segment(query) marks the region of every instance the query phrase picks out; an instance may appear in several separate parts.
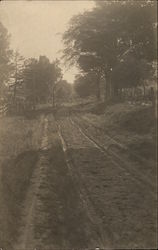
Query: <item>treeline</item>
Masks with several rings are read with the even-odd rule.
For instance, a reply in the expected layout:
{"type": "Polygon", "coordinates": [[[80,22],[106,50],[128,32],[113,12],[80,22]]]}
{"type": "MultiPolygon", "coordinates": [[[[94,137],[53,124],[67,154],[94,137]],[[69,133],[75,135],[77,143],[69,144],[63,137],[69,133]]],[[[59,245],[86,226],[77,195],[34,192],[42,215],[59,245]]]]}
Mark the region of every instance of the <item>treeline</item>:
{"type": "Polygon", "coordinates": [[[12,54],[12,50],[9,49],[9,36],[7,30],[2,24],[0,21],[0,96],[2,99],[2,94],[4,93],[5,89],[5,84],[9,77],[10,73],[12,69],[11,60],[12,54]]]}
{"type": "Polygon", "coordinates": [[[105,101],[112,99],[116,99],[126,93],[135,93],[138,86],[142,86],[145,92],[146,79],[153,77],[153,63],[156,58],[156,30],[157,26],[156,15],[156,1],[138,1],[132,0],[128,1],[119,1],[96,1],[96,7],[91,11],[87,11],[82,14],[77,15],[72,18],[70,22],[69,27],[63,36],[64,46],[65,44],[64,54],[64,58],[69,65],[78,65],[81,73],[76,77],[75,84],[75,88],[79,95],[83,97],[89,94],[95,94],[98,100],[99,100],[103,91],[105,101]]]}
{"type": "Polygon", "coordinates": [[[0,100],[2,104],[2,102],[9,103],[9,107],[13,112],[22,111],[26,109],[35,109],[38,104],[51,102],[55,107],[55,103],[61,100],[69,99],[72,93],[71,85],[67,81],[62,79],[63,75],[60,66],[59,60],[55,60],[51,62],[46,56],[41,56],[40,55],[38,59],[34,58],[25,59],[16,51],[11,50],[9,46],[9,39],[10,37],[6,28],[0,22],[0,100]]]}

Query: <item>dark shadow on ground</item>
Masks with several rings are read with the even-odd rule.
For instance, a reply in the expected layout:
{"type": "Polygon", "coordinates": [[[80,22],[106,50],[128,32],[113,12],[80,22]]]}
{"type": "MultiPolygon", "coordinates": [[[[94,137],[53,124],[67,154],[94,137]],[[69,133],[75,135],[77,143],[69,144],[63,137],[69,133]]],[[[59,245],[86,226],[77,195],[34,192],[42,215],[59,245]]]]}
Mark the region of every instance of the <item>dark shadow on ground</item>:
{"type": "Polygon", "coordinates": [[[1,221],[0,230],[0,247],[8,250],[12,249],[13,244],[15,243],[18,232],[18,228],[20,225],[22,206],[24,201],[34,168],[38,158],[38,154],[37,151],[25,151],[17,156],[15,159],[11,159],[4,163],[2,167],[1,187],[2,193],[2,198],[1,210],[0,212],[3,217],[1,221]]]}

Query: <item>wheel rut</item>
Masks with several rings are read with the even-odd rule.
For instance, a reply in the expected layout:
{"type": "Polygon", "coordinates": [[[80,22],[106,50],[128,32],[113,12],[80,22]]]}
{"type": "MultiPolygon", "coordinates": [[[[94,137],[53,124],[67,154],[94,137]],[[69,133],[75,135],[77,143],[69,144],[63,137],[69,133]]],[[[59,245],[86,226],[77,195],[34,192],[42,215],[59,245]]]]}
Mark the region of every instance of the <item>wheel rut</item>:
{"type": "Polygon", "coordinates": [[[155,217],[154,202],[152,198],[148,196],[141,186],[135,185],[133,180],[124,168],[117,168],[111,159],[104,154],[104,150],[96,143],[92,140],[67,117],[56,119],[50,115],[44,118],[44,126],[39,155],[39,159],[35,167],[24,205],[22,224],[17,244],[16,243],[15,250],[42,249],[46,250],[55,249],[83,249],[87,248],[94,249],[98,246],[102,249],[129,248],[144,248],[148,246],[154,246],[154,237],[155,217]],[[151,236],[147,239],[146,234],[150,230],[151,236]]]}
{"type": "Polygon", "coordinates": [[[22,219],[22,224],[19,231],[19,235],[17,243],[14,248],[15,250],[42,249],[75,249],[73,248],[82,249],[86,247],[95,249],[96,246],[104,246],[109,244],[102,235],[101,220],[97,218],[79,175],[75,172],[70,159],[67,154],[67,147],[62,136],[60,128],[55,126],[55,122],[53,119],[53,129],[51,134],[51,129],[52,125],[49,121],[50,117],[44,119],[44,126],[41,144],[41,149],[39,152],[39,158],[34,171],[23,208],[22,219]]]}
{"type": "Polygon", "coordinates": [[[86,134],[80,127],[73,123],[69,117],[65,119],[59,119],[59,123],[67,153],[70,158],[72,163],[71,168],[76,174],[80,180],[82,188],[84,186],[84,193],[86,193],[90,206],[88,208],[95,211],[92,217],[97,218],[102,229],[101,237],[104,248],[140,248],[144,248],[154,246],[156,241],[155,229],[156,227],[156,214],[155,195],[148,187],[146,180],[142,180],[133,175],[133,170],[129,171],[125,167],[116,157],[107,153],[94,139],[86,134]],[[151,234],[150,237],[146,238],[146,236],[150,230],[151,234]]]}

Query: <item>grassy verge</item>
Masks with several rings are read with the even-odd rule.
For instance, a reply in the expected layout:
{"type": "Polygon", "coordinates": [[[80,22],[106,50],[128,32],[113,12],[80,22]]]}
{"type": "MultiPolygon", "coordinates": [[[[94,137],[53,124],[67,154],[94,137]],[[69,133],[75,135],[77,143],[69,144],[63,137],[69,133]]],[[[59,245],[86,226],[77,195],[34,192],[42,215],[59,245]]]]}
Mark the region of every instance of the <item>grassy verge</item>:
{"type": "Polygon", "coordinates": [[[156,121],[153,108],[151,107],[146,107],[131,105],[124,103],[119,104],[115,104],[107,107],[103,114],[99,115],[92,113],[88,113],[82,116],[86,121],[90,123],[97,128],[101,128],[101,130],[108,134],[112,137],[128,147],[132,151],[140,155],[141,157],[153,159],[155,160],[156,146],[156,121]]]}
{"type": "Polygon", "coordinates": [[[16,237],[17,233],[18,226],[20,222],[20,215],[22,206],[32,173],[38,157],[38,150],[40,143],[40,137],[42,130],[42,121],[36,120],[31,120],[25,119],[21,117],[6,117],[0,120],[0,180],[0,223],[0,247],[7,249],[11,249],[16,237]]]}
{"type": "Polygon", "coordinates": [[[154,111],[152,107],[148,106],[129,105],[128,103],[122,103],[120,104],[114,104],[109,106],[105,109],[103,114],[99,115],[90,112],[82,115],[81,117],[75,118],[81,127],[82,127],[103,146],[114,152],[125,161],[130,163],[133,168],[140,173],[144,173],[144,176],[148,176],[148,179],[156,185],[156,121],[154,111]],[[122,145],[121,147],[117,145],[122,145]]]}

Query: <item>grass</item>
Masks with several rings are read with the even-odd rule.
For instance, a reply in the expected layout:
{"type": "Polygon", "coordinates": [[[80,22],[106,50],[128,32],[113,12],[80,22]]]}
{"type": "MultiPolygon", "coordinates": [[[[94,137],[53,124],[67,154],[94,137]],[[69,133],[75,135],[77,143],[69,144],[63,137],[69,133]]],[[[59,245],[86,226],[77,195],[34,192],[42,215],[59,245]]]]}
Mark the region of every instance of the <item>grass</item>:
{"type": "Polygon", "coordinates": [[[103,114],[98,115],[90,112],[85,114],[82,116],[87,123],[95,126],[93,127],[99,128],[107,134],[114,138],[117,141],[129,148],[129,151],[137,154],[144,158],[155,161],[156,153],[156,120],[153,107],[145,106],[131,105],[127,103],[119,103],[110,105],[105,109],[103,114]]]}
{"type": "Polygon", "coordinates": [[[16,237],[17,233],[18,224],[20,223],[20,214],[22,206],[22,203],[25,198],[26,191],[29,184],[32,173],[38,157],[38,151],[40,144],[40,139],[42,131],[42,119],[32,120],[27,119],[22,117],[3,117],[0,121],[0,185],[0,226],[0,247],[7,249],[11,249],[16,237]]]}

